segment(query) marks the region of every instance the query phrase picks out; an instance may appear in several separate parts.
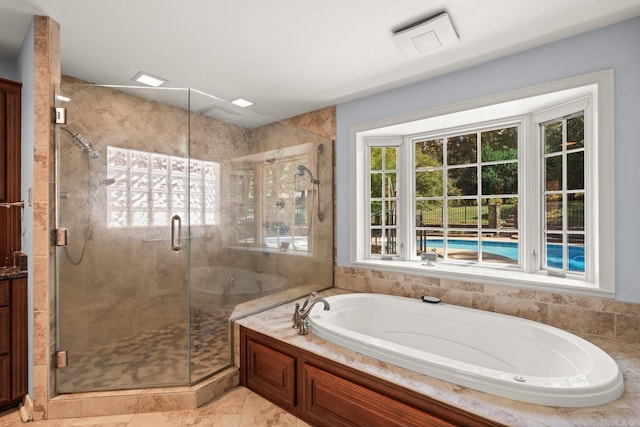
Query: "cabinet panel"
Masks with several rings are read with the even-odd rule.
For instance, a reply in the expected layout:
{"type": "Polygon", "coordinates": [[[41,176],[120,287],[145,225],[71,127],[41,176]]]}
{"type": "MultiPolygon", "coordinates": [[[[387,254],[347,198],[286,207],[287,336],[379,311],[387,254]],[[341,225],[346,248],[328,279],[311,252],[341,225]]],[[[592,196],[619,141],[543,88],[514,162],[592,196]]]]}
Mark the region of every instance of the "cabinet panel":
{"type": "Polygon", "coordinates": [[[304,383],[303,412],[305,416],[321,425],[346,426],[366,425],[371,426],[453,426],[453,424],[443,421],[415,408],[339,377],[310,365],[304,364],[304,383]]]}
{"type": "Polygon", "coordinates": [[[295,358],[260,344],[250,339],[247,342],[247,385],[254,390],[261,394],[270,396],[280,404],[290,409],[294,408],[296,403],[295,372],[295,358]]]}
{"type": "Polygon", "coordinates": [[[27,277],[13,279],[11,285],[11,339],[12,343],[11,354],[12,385],[11,394],[12,399],[21,399],[28,391],[28,333],[27,328],[28,324],[27,315],[27,277]]]}
{"type": "MultiPolygon", "coordinates": [[[[10,351],[10,321],[9,323],[10,316],[8,307],[2,307],[0,310],[0,355],[8,354],[10,351]]],[[[0,377],[1,378],[4,380],[4,377],[0,377]]]]}
{"type": "Polygon", "coordinates": [[[5,281],[0,281],[0,307],[9,305],[9,281],[7,280],[3,280],[5,281]]]}
{"type": "Polygon", "coordinates": [[[10,358],[9,354],[4,356],[0,356],[0,406],[4,402],[10,400],[10,380],[9,382],[10,374],[10,358]]]}

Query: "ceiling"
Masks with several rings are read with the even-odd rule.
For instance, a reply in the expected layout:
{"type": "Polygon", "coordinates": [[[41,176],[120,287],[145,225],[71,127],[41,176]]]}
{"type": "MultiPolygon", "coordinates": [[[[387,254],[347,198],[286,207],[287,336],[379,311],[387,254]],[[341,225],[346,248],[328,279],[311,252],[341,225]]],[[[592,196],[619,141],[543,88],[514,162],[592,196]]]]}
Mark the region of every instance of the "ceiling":
{"type": "Polygon", "coordinates": [[[62,73],[99,84],[133,85],[132,76],[142,70],[169,80],[168,86],[192,87],[226,101],[242,97],[254,102],[252,112],[280,119],[336,104],[452,71],[640,15],[640,0],[519,0],[326,0],[313,2],[302,0],[187,0],[0,0],[0,59],[15,60],[33,14],[50,16],[61,24],[62,73]],[[393,42],[392,31],[447,10],[459,37],[459,43],[426,56],[408,57],[393,42]]]}

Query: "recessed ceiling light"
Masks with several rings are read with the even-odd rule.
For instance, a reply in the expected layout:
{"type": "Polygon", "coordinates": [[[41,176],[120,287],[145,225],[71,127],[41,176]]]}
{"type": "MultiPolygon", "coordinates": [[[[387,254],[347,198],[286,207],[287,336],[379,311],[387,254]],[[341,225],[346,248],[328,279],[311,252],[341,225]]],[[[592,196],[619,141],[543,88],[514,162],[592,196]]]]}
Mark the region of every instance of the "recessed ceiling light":
{"type": "Polygon", "coordinates": [[[140,71],[131,79],[145,85],[154,87],[158,87],[168,82],[168,80],[157,77],[145,72],[140,71]]]}
{"type": "Polygon", "coordinates": [[[56,95],[56,99],[63,102],[67,102],[70,101],[70,98],[63,95],[56,95]]]}
{"type": "Polygon", "coordinates": [[[242,98],[238,98],[237,100],[231,101],[231,103],[240,107],[245,108],[250,106],[254,104],[253,102],[246,100],[242,98]]]}

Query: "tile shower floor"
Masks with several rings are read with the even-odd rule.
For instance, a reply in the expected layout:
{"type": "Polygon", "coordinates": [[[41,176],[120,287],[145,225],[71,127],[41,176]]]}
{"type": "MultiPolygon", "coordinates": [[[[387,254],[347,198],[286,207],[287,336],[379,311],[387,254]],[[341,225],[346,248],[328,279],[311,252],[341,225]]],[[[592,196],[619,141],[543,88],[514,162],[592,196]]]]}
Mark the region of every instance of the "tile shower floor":
{"type": "MultiPolygon", "coordinates": [[[[25,427],[162,427],[176,427],[187,426],[210,427],[308,427],[309,425],[244,387],[237,387],[219,398],[195,410],[172,411],[127,415],[38,421],[24,424],[25,427]]],[[[22,425],[20,417],[16,410],[0,412],[0,427],[16,427],[22,425]]]]}
{"type": "MultiPolygon", "coordinates": [[[[176,385],[185,384],[188,379],[187,365],[188,355],[187,343],[189,338],[187,322],[180,322],[136,335],[126,337],[108,344],[97,346],[81,353],[69,352],[69,366],[58,371],[61,392],[76,392],[176,385]]],[[[230,310],[219,310],[213,313],[196,313],[191,324],[191,373],[194,381],[223,368],[230,364],[229,321],[230,310]]]]}

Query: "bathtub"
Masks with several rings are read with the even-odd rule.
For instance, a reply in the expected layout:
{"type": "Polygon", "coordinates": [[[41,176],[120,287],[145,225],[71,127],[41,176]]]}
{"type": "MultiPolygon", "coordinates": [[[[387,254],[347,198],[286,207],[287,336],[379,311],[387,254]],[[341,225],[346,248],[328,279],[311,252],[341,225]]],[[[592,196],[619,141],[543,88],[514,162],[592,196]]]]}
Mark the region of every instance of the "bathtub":
{"type": "Polygon", "coordinates": [[[415,299],[376,294],[347,294],[327,297],[331,305],[330,311],[322,311],[322,305],[316,305],[308,318],[311,331],[319,337],[359,353],[430,376],[474,389],[515,400],[551,406],[582,407],[601,405],[617,399],[623,392],[624,387],[622,375],[615,361],[602,350],[589,342],[565,331],[536,322],[510,316],[441,303],[434,304],[415,299]]]}
{"type": "Polygon", "coordinates": [[[190,287],[192,291],[198,292],[214,296],[245,296],[253,294],[264,294],[286,289],[288,285],[288,280],[284,277],[268,273],[259,273],[248,269],[244,269],[220,266],[210,266],[206,267],[196,267],[191,269],[190,274],[190,287]]]}

